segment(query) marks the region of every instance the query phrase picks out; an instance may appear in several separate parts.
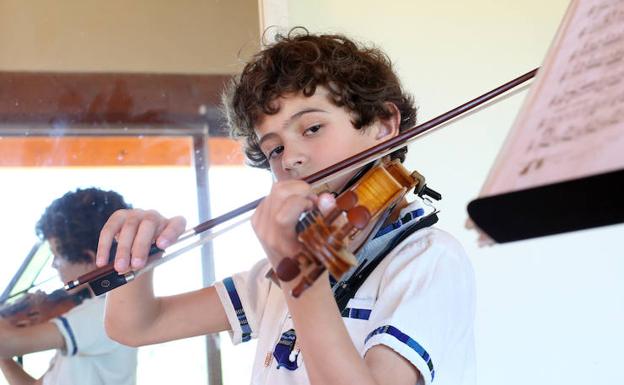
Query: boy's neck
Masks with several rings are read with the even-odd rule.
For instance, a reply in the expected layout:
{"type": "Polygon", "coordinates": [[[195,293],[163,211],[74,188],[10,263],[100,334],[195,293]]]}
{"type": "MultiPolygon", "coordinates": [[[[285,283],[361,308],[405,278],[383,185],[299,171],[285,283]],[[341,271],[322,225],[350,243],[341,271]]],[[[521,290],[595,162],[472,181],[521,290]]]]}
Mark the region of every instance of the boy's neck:
{"type": "Polygon", "coordinates": [[[402,209],[408,205],[407,199],[403,198],[402,199],[393,209],[387,217],[385,221],[382,225],[383,226],[392,223],[396,221],[400,218],[400,213],[402,209]]]}

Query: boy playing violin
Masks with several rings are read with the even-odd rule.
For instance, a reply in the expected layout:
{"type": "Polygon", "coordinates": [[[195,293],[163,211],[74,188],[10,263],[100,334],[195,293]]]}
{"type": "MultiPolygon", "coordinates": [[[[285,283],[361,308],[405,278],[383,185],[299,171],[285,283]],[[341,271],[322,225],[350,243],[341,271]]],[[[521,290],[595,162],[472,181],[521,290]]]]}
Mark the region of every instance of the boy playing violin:
{"type": "MultiPolygon", "coordinates": [[[[224,98],[232,134],[244,139],[247,158],[253,166],[269,169],[276,180],[269,195],[259,205],[252,218],[252,226],[268,257],[247,271],[227,278],[213,286],[178,296],[154,298],[150,273],[108,294],[106,328],[111,337],[123,343],[136,346],[228,330],[235,344],[258,337],[258,346],[251,380],[252,384],[414,384],[419,383],[474,384],[473,320],[474,314],[474,280],[471,265],[460,245],[449,235],[432,227],[413,231],[421,211],[415,203],[401,202],[383,220],[383,227],[371,222],[348,246],[361,264],[384,257],[343,308],[338,308],[334,293],[343,283],[330,280],[326,271],[297,299],[290,294],[298,280],[286,281],[268,278],[284,259],[297,255],[302,249],[295,230],[302,213],[315,207],[325,214],[335,206],[334,194],[339,194],[356,174],[352,172],[327,183],[327,193],[318,194],[300,179],[393,137],[415,125],[416,112],[410,97],[405,95],[387,57],[378,49],[362,47],[343,36],[310,34],[294,30],[257,54],[234,82],[224,98]]],[[[105,266],[112,239],[119,240],[114,268],[119,272],[143,268],[151,243],[165,249],[184,231],[185,221],[179,217],[166,219],[153,211],[123,210],[113,214],[101,233],[97,264],[105,266]]],[[[402,149],[391,155],[402,160],[407,149],[402,149]]]]}
{"type": "MultiPolygon", "coordinates": [[[[59,317],[43,322],[34,321],[31,325],[12,326],[6,319],[0,319],[0,368],[10,385],[36,384],[53,385],[103,385],[107,384],[130,385],[135,383],[137,356],[136,349],[123,346],[109,338],[104,331],[104,297],[91,297],[59,317]],[[36,379],[25,372],[11,357],[51,349],[58,349],[50,367],[42,378],[36,379]]],[[[96,268],[95,257],[100,230],[111,214],[117,210],[130,208],[116,192],[90,188],[68,193],[52,202],[37,223],[36,230],[38,235],[49,242],[54,257],[52,265],[58,272],[62,281],[66,282],[96,268]]],[[[36,303],[38,293],[28,299],[36,303]]]]}

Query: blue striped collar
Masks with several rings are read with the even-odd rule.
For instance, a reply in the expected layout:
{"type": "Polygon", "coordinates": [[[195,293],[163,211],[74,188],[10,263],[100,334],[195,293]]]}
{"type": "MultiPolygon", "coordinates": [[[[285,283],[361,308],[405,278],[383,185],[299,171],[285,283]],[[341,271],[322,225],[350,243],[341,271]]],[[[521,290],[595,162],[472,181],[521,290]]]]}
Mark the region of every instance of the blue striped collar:
{"type": "Polygon", "coordinates": [[[374,237],[375,238],[382,236],[392,231],[397,229],[406,224],[414,219],[424,215],[425,212],[423,208],[419,207],[404,214],[398,219],[394,222],[386,225],[380,228],[374,237]]]}

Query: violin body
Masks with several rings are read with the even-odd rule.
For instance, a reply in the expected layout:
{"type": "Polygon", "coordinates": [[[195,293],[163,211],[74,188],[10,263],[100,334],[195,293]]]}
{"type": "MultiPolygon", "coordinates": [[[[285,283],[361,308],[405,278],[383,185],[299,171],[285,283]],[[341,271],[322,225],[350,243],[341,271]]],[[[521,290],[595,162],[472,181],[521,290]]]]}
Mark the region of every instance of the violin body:
{"type": "Polygon", "coordinates": [[[80,292],[73,294],[69,294],[63,289],[59,289],[49,294],[42,293],[29,294],[18,300],[13,303],[0,307],[0,318],[7,319],[13,326],[22,327],[30,326],[45,322],[63,314],[80,304],[91,295],[88,289],[81,290],[80,292]]]}
{"type": "Polygon", "coordinates": [[[410,172],[397,160],[383,158],[379,164],[369,170],[349,189],[336,198],[336,207],[324,217],[317,209],[305,214],[297,227],[298,238],[304,249],[294,257],[282,260],[276,270],[277,278],[287,282],[300,276],[300,280],[291,293],[294,297],[298,297],[327,269],[337,281],[353,266],[358,263],[348,248],[350,241],[356,237],[358,233],[368,227],[370,223],[376,223],[398,203],[402,200],[407,192],[414,188],[416,193],[424,189],[424,178],[417,172],[410,172]]]}

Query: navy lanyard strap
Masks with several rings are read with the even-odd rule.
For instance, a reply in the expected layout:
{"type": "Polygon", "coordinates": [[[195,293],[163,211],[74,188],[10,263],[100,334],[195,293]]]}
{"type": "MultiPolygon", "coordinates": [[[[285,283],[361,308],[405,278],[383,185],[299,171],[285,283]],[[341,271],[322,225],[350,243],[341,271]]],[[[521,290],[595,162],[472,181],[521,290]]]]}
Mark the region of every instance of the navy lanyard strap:
{"type": "Polygon", "coordinates": [[[420,229],[434,225],[438,220],[437,212],[433,212],[411,225],[404,231],[390,241],[382,251],[374,257],[369,263],[365,260],[361,263],[357,270],[344,282],[338,282],[334,294],[340,312],[342,313],[350,299],[354,297],[357,291],[368,277],[381,262],[396,246],[410,235],[420,229]]]}

